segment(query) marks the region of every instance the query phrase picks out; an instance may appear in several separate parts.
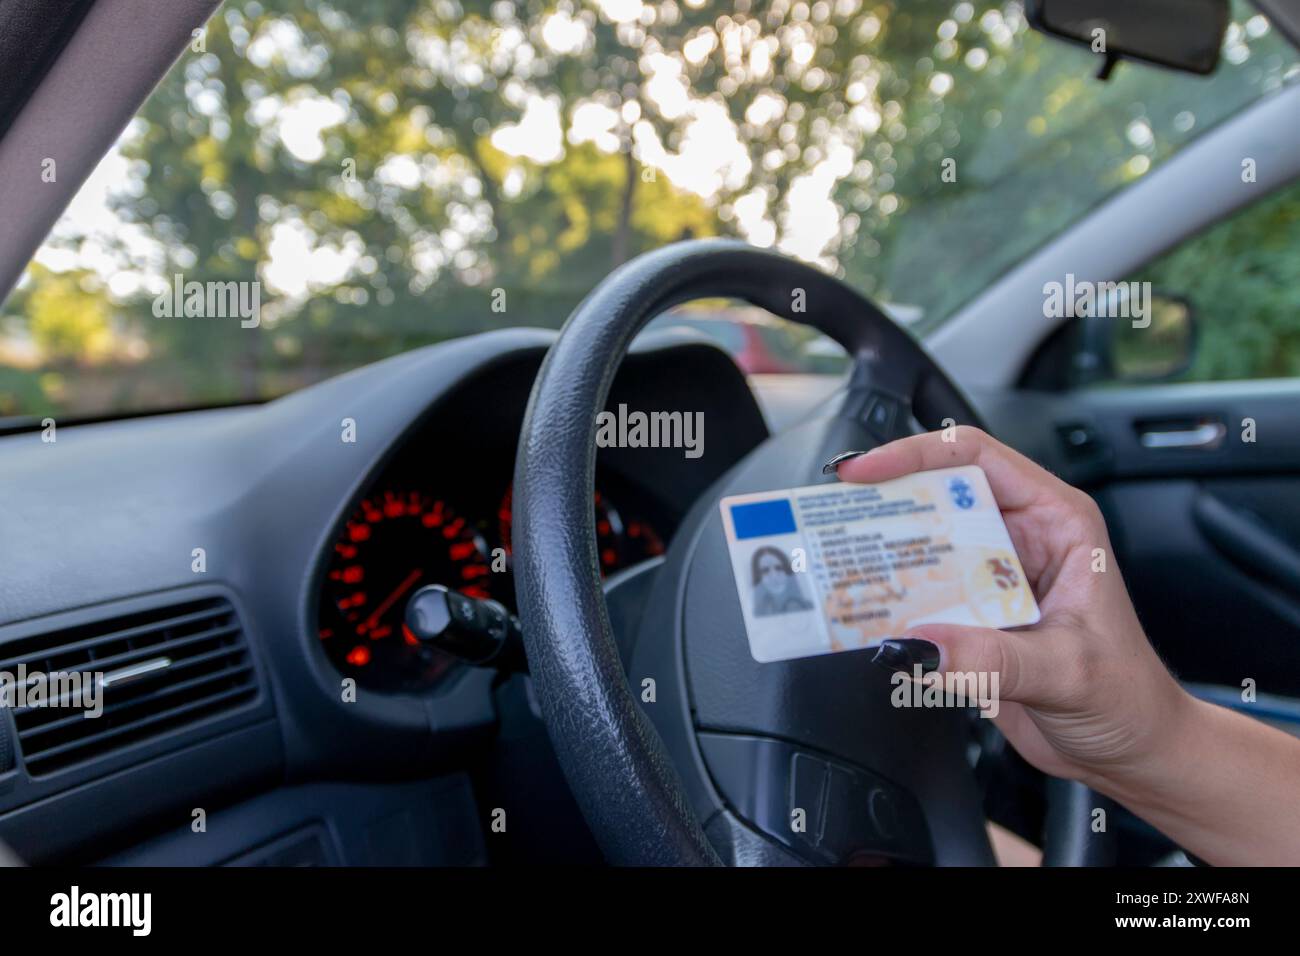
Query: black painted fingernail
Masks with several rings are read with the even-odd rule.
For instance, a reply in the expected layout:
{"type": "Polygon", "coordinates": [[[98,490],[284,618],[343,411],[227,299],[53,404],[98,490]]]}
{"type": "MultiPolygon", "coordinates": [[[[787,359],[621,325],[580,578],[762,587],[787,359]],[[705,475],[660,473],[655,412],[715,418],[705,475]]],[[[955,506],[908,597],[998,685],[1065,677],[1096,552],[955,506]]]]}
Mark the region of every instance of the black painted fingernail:
{"type": "Polygon", "coordinates": [[[938,669],[940,662],[940,648],[930,641],[913,638],[883,640],[871,662],[893,671],[911,674],[916,665],[920,665],[923,673],[928,673],[938,669]]]}
{"type": "Polygon", "coordinates": [[[836,455],[827,461],[824,465],[821,474],[828,475],[836,472],[838,465],[844,462],[866,454],[866,451],[848,451],[836,455]]]}

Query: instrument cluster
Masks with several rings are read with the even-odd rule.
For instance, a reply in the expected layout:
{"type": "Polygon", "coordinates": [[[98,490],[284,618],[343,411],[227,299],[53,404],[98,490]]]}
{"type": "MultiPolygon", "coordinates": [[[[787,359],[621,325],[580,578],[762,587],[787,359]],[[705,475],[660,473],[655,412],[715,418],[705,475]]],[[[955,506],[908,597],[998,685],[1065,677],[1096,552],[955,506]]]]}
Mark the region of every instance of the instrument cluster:
{"type": "MultiPolygon", "coordinates": [[[[403,621],[407,600],[418,588],[436,583],[473,597],[494,599],[514,610],[511,485],[490,501],[473,488],[459,488],[455,497],[412,481],[409,473],[386,475],[349,515],[333,542],[325,566],[319,605],[318,635],[328,658],[344,676],[354,677],[360,686],[395,692],[420,690],[436,683],[455,665],[452,658],[422,644],[407,628],[403,621]]],[[[625,482],[615,495],[599,485],[593,498],[601,573],[607,575],[663,553],[665,547],[654,505],[640,500],[625,482]]]]}

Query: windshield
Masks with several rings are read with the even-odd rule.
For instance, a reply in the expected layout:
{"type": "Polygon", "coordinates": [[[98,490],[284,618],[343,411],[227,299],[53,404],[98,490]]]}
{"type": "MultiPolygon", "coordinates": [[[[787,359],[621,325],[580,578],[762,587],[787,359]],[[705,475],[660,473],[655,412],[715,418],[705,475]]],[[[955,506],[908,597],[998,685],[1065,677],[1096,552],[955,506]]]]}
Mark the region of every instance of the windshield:
{"type": "Polygon", "coordinates": [[[910,2],[896,7],[853,0],[718,4],[695,0],[497,0],[230,0],[196,37],[77,197],[0,312],[0,416],[93,415],[263,399],[418,345],[492,328],[527,325],[556,327],[610,268],[645,250],[686,237],[732,235],[803,258],[844,277],[922,335],[1051,236],[1296,71],[1294,53],[1261,16],[1236,5],[1220,69],[1208,79],[1121,63],[1108,83],[1094,80],[1095,56],[1029,31],[1019,4],[910,2]]]}

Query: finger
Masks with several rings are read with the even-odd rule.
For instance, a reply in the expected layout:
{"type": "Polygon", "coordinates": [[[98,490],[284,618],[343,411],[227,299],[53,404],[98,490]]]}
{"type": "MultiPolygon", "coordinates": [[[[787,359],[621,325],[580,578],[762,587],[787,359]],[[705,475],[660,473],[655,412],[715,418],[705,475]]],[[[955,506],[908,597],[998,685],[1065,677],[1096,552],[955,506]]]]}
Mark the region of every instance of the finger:
{"type": "Polygon", "coordinates": [[[876,448],[866,455],[847,460],[837,468],[841,480],[862,483],[881,482],[917,472],[966,465],[977,465],[984,470],[999,506],[1004,510],[1023,508],[1049,495],[1057,495],[1070,487],[1030,460],[995,440],[979,429],[960,425],[951,432],[952,441],[943,440],[948,430],[907,437],[876,448]]]}
{"type": "MultiPolygon", "coordinates": [[[[997,696],[1003,700],[1034,704],[1051,698],[1053,680],[1061,669],[1055,665],[1051,642],[1045,639],[1043,632],[1014,633],[987,628],[940,624],[929,624],[910,629],[903,636],[903,641],[925,641],[938,648],[937,672],[942,674],[981,675],[997,675],[997,696]]],[[[922,659],[924,648],[912,646],[907,649],[911,660],[898,659],[893,668],[912,674],[911,662],[922,659]]]]}

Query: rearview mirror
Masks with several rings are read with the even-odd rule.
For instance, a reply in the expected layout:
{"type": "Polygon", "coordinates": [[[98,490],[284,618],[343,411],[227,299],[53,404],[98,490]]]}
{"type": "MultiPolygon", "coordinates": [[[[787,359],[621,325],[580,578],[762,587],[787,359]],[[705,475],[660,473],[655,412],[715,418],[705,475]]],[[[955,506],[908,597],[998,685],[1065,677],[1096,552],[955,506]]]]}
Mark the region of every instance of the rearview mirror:
{"type": "Polygon", "coordinates": [[[1177,70],[1204,75],[1211,73],[1217,64],[1229,17],[1228,0],[1029,0],[1026,11],[1029,22],[1035,29],[1087,47],[1107,58],[1102,73],[1103,78],[1118,59],[1131,59],[1153,63],[1177,70]]]}

